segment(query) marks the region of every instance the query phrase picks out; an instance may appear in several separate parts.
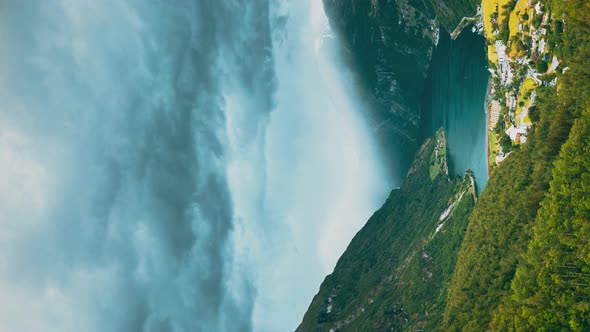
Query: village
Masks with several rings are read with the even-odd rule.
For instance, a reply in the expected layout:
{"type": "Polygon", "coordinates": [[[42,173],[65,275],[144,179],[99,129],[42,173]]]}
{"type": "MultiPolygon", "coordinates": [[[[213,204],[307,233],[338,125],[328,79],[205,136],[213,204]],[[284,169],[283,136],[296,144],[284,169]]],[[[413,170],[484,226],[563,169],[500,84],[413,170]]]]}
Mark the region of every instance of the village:
{"type": "Polygon", "coordinates": [[[540,86],[557,86],[557,70],[564,72],[569,68],[562,68],[560,59],[552,55],[550,33],[556,29],[564,30],[561,21],[555,23],[551,22],[551,16],[540,0],[483,0],[482,7],[477,10],[483,14],[475,28],[481,29],[482,24],[487,43],[487,54],[491,76],[486,102],[488,148],[488,171],[490,172],[514,150],[527,141],[527,133],[532,124],[530,114],[535,111],[536,88],[540,86]]]}

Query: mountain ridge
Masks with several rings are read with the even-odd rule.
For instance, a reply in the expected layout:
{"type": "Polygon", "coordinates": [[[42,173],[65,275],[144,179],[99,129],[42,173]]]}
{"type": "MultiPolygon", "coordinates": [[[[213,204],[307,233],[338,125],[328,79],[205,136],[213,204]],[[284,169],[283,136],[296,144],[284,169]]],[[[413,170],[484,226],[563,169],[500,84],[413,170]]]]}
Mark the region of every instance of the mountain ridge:
{"type": "Polygon", "coordinates": [[[446,286],[453,271],[456,254],[467,224],[467,218],[475,202],[474,180],[469,172],[463,178],[449,179],[444,133],[441,129],[423,144],[416,157],[406,179],[400,188],[393,190],[383,207],[377,211],[357,234],[337,263],[333,273],[326,277],[303,319],[297,331],[368,330],[410,329],[432,325],[442,320],[442,314],[446,297],[446,286]],[[416,304],[413,298],[420,298],[421,302],[416,304]]]}

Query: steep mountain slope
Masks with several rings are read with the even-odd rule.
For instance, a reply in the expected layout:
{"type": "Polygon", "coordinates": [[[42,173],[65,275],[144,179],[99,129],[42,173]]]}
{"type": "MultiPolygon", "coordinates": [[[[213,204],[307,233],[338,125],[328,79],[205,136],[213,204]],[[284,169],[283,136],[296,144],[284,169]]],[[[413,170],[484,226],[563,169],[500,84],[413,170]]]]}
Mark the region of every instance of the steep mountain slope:
{"type": "Polygon", "coordinates": [[[528,248],[517,269],[512,284],[512,294],[505,298],[494,318],[492,326],[494,330],[510,330],[515,331],[531,329],[538,331],[557,331],[562,330],[587,331],[590,326],[590,160],[590,110],[574,123],[569,140],[564,145],[554,169],[549,193],[542,203],[528,248]]]}
{"type": "Polygon", "coordinates": [[[438,31],[433,11],[420,2],[410,4],[407,0],[387,1],[324,0],[324,6],[331,25],[338,34],[348,59],[360,83],[361,94],[364,98],[370,124],[380,139],[379,143],[385,151],[384,155],[393,155],[389,169],[406,170],[413,154],[419,146],[417,139],[420,117],[419,99],[423,89],[431,55],[438,31]]]}
{"type": "Polygon", "coordinates": [[[401,187],[393,191],[387,201],[357,234],[338,262],[333,273],[326,277],[303,319],[298,331],[328,331],[332,329],[341,331],[408,330],[433,326],[441,321],[446,299],[446,286],[454,268],[456,255],[467,224],[467,218],[474,204],[473,178],[469,174],[463,179],[450,180],[447,174],[446,152],[444,134],[440,129],[435,137],[424,144],[417,155],[407,178],[401,187]]]}
{"type": "Polygon", "coordinates": [[[420,103],[434,45],[438,39],[440,21],[447,30],[452,31],[463,16],[474,16],[478,0],[394,0],[382,1],[324,0],[324,6],[331,25],[338,34],[344,46],[349,61],[358,77],[363,95],[371,125],[380,139],[380,144],[386,155],[394,156],[388,168],[404,172],[420,143],[419,132],[421,117],[420,103]]]}
{"type": "Polygon", "coordinates": [[[590,218],[587,208],[587,198],[583,195],[590,186],[590,178],[584,162],[590,159],[590,152],[587,148],[587,125],[590,102],[590,71],[586,63],[590,55],[590,23],[590,4],[583,0],[562,1],[554,0],[544,2],[554,16],[566,20],[568,28],[564,33],[555,33],[551,41],[569,67],[565,73],[557,75],[561,83],[557,86],[539,88],[537,107],[531,115],[533,123],[529,140],[523,148],[512,153],[494,173],[473,212],[449,290],[448,305],[441,331],[510,330],[589,330],[590,326],[588,319],[579,317],[588,314],[588,294],[590,290],[588,279],[586,226],[590,218]]]}
{"type": "Polygon", "coordinates": [[[530,236],[530,228],[534,221],[539,205],[548,187],[552,164],[559,151],[561,145],[566,138],[571,124],[567,110],[557,111],[552,101],[556,96],[555,89],[546,89],[539,93],[541,119],[531,130],[528,142],[521,150],[513,152],[492,175],[472,214],[466,236],[459,253],[459,259],[449,291],[448,306],[445,315],[445,330],[484,331],[491,318],[492,312],[499,303],[500,298],[507,294],[521,253],[525,252],[530,236]],[[550,138],[552,145],[545,144],[550,138]]]}

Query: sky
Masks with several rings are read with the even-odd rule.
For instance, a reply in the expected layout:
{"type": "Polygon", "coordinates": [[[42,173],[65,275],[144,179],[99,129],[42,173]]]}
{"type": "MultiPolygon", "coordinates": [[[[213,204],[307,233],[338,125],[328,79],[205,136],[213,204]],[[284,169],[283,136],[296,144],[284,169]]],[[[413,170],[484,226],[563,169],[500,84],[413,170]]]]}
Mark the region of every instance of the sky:
{"type": "Polygon", "coordinates": [[[86,0],[24,1],[10,0],[0,3],[0,224],[0,331],[273,331],[294,330],[324,277],[329,273],[353,236],[383,202],[392,186],[366,124],[350,70],[340,61],[338,40],[330,30],[320,0],[179,0],[174,2],[129,0],[86,0]]]}

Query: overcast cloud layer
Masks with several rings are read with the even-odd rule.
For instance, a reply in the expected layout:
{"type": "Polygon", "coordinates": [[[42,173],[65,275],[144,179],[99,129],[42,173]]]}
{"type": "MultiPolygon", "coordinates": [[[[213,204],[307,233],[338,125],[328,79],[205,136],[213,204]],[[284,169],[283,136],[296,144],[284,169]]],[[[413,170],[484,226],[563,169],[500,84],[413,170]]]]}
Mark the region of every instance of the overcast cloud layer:
{"type": "Polygon", "coordinates": [[[324,276],[328,274],[354,234],[384,199],[390,183],[383,175],[370,133],[366,130],[347,70],[339,65],[337,43],[331,36],[320,0],[298,1],[180,0],[176,1],[94,0],[10,1],[0,3],[0,224],[0,331],[282,331],[295,329],[324,276]]]}

